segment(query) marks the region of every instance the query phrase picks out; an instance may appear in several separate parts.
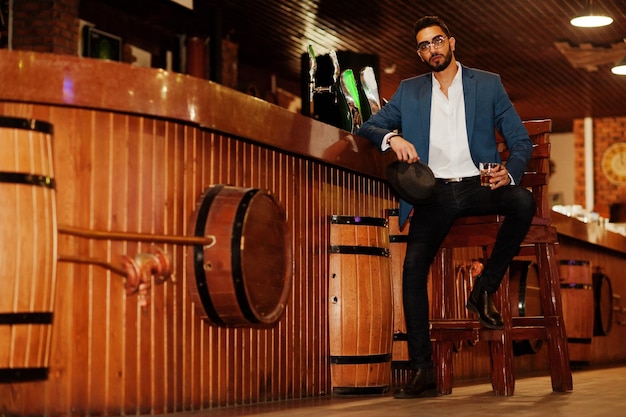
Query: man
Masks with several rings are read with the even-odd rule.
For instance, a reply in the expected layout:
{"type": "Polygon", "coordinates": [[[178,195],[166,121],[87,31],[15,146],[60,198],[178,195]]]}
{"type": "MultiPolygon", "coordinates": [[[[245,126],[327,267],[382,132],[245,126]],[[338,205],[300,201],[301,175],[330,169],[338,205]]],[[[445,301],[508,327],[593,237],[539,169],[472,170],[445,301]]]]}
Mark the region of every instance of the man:
{"type": "Polygon", "coordinates": [[[493,302],[493,294],[498,288],[512,258],[518,253],[520,245],[529,228],[536,207],[530,191],[518,186],[531,154],[532,143],[502,84],[498,75],[465,67],[456,61],[454,53],[456,41],[443,21],[434,16],[426,16],[415,23],[418,56],[431,69],[430,73],[402,81],[389,103],[365,123],[357,133],[379,145],[383,151],[391,148],[399,160],[413,163],[419,160],[429,166],[437,179],[433,197],[426,202],[411,202],[400,200],[400,225],[404,224],[412,210],[403,274],[403,297],[410,359],[413,370],[408,384],[394,392],[395,398],[416,398],[436,395],[436,390],[429,333],[429,310],[427,290],[427,279],[430,266],[441,244],[455,219],[463,215],[501,214],[505,216],[491,256],[480,276],[476,279],[466,307],[477,316],[482,325],[497,329],[503,327],[503,320],[493,302]],[[511,152],[506,165],[499,165],[488,186],[480,186],[478,162],[502,162],[496,146],[495,129],[502,134],[511,152]]]}

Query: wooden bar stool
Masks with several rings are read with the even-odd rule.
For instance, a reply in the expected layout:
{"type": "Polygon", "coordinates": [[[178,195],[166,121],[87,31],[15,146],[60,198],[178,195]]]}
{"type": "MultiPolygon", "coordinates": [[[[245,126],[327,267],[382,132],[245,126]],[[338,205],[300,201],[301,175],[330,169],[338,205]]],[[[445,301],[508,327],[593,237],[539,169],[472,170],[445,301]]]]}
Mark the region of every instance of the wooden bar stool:
{"type": "MultiPolygon", "coordinates": [[[[540,293],[543,316],[521,317],[512,317],[510,305],[508,271],[495,298],[504,320],[504,329],[498,330],[487,329],[472,319],[451,319],[454,308],[454,269],[452,257],[453,248],[470,247],[482,247],[485,257],[490,256],[503,216],[469,216],[458,219],[450,231],[432,265],[432,305],[431,336],[439,394],[451,394],[453,383],[452,356],[454,344],[464,340],[488,342],[490,347],[492,387],[496,395],[513,396],[515,383],[513,341],[531,339],[543,339],[548,350],[549,365],[553,391],[564,392],[573,389],[562,309],[559,276],[559,266],[555,254],[557,242],[557,231],[551,224],[548,189],[551,120],[534,120],[524,122],[534,146],[532,156],[521,184],[531,190],[535,198],[537,210],[529,231],[521,247],[520,256],[535,256],[539,271],[540,293]]],[[[504,162],[509,154],[503,139],[498,137],[499,150],[504,162]]]]}

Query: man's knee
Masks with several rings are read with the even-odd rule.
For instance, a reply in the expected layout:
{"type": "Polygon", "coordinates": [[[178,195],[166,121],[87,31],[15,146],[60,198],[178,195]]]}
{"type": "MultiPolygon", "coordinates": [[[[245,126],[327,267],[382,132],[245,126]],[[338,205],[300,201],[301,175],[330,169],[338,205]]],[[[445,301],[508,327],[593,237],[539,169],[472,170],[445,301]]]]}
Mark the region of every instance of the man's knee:
{"type": "Polygon", "coordinates": [[[514,187],[509,203],[514,210],[521,214],[532,217],[534,215],[536,208],[535,200],[533,195],[528,189],[521,187],[514,187]]]}

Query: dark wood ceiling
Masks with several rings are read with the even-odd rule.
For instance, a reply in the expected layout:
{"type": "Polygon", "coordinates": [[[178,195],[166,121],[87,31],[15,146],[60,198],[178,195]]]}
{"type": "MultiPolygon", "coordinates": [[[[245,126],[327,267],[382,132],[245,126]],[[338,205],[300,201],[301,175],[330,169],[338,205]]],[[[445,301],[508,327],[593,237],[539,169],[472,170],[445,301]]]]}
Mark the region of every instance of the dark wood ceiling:
{"type": "MultiPolygon", "coordinates": [[[[554,132],[572,132],[572,121],[577,118],[626,116],[626,76],[614,76],[609,69],[621,55],[626,55],[626,0],[595,0],[594,4],[606,10],[615,19],[611,25],[601,28],[575,28],[568,21],[585,6],[587,0],[449,0],[429,1],[407,0],[194,0],[194,12],[167,0],[81,0],[81,10],[87,17],[113,24],[116,19],[106,19],[97,4],[115,7],[135,16],[134,26],[153,23],[179,34],[189,34],[194,31],[204,31],[208,34],[227,36],[239,44],[238,60],[241,67],[263,69],[296,86],[301,82],[301,57],[311,43],[317,55],[333,50],[378,55],[380,63],[380,90],[383,97],[390,98],[401,80],[428,71],[416,54],[412,28],[416,19],[424,15],[438,15],[446,21],[456,39],[456,57],[465,65],[499,73],[522,119],[552,118],[554,132]],[[571,62],[582,54],[583,67],[575,67],[571,62]],[[571,50],[569,59],[560,50],[571,50]],[[218,30],[208,27],[217,24],[218,30]]],[[[119,22],[114,31],[124,31],[119,22]]]]}
{"type": "Polygon", "coordinates": [[[613,75],[602,51],[612,45],[623,49],[623,40],[626,36],[626,0],[596,0],[595,4],[604,8],[614,19],[613,24],[603,28],[575,28],[568,21],[585,6],[585,0],[441,0],[437,1],[381,0],[222,0],[221,7],[223,31],[239,43],[239,59],[242,65],[268,66],[281,77],[299,79],[301,71],[300,57],[310,42],[319,55],[332,49],[374,54],[380,58],[380,89],[383,96],[389,99],[401,79],[424,73],[426,69],[417,57],[412,31],[415,20],[424,15],[438,15],[445,20],[456,39],[456,57],[465,65],[499,73],[510,96],[522,118],[553,118],[555,131],[572,131],[572,119],[589,116],[596,117],[626,116],[626,76],[613,75]],[[556,45],[557,41],[576,46],[589,43],[592,47],[591,60],[598,63],[595,71],[573,67],[556,45]]]}

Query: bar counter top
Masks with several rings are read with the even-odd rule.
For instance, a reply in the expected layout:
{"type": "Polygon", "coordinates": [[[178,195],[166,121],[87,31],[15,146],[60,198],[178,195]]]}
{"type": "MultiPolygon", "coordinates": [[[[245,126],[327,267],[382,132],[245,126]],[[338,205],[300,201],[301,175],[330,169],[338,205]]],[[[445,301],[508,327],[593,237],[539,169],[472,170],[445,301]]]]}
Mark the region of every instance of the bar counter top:
{"type": "Polygon", "coordinates": [[[385,166],[391,161],[391,153],[382,154],[366,139],[352,135],[347,132],[213,82],[183,74],[159,69],[136,67],[128,64],[73,56],[22,51],[0,50],[0,100],[98,109],[177,120],[236,136],[377,178],[383,178],[385,166]]]}
{"type": "Polygon", "coordinates": [[[626,254],[626,236],[611,231],[598,222],[585,222],[573,217],[568,216],[564,214],[552,211],[551,215],[553,224],[556,228],[559,234],[598,246],[607,249],[618,252],[622,254],[626,254]]]}
{"type": "MultiPolygon", "coordinates": [[[[159,69],[137,67],[122,63],[80,57],[24,51],[0,50],[0,101],[32,103],[74,107],[150,116],[178,121],[232,135],[240,138],[380,179],[384,178],[384,169],[394,156],[390,153],[381,153],[367,140],[339,129],[213,82],[183,74],[159,69]]],[[[598,223],[587,223],[553,211],[552,216],[553,222],[560,234],[622,253],[626,253],[626,237],[608,230],[598,223]]]]}

